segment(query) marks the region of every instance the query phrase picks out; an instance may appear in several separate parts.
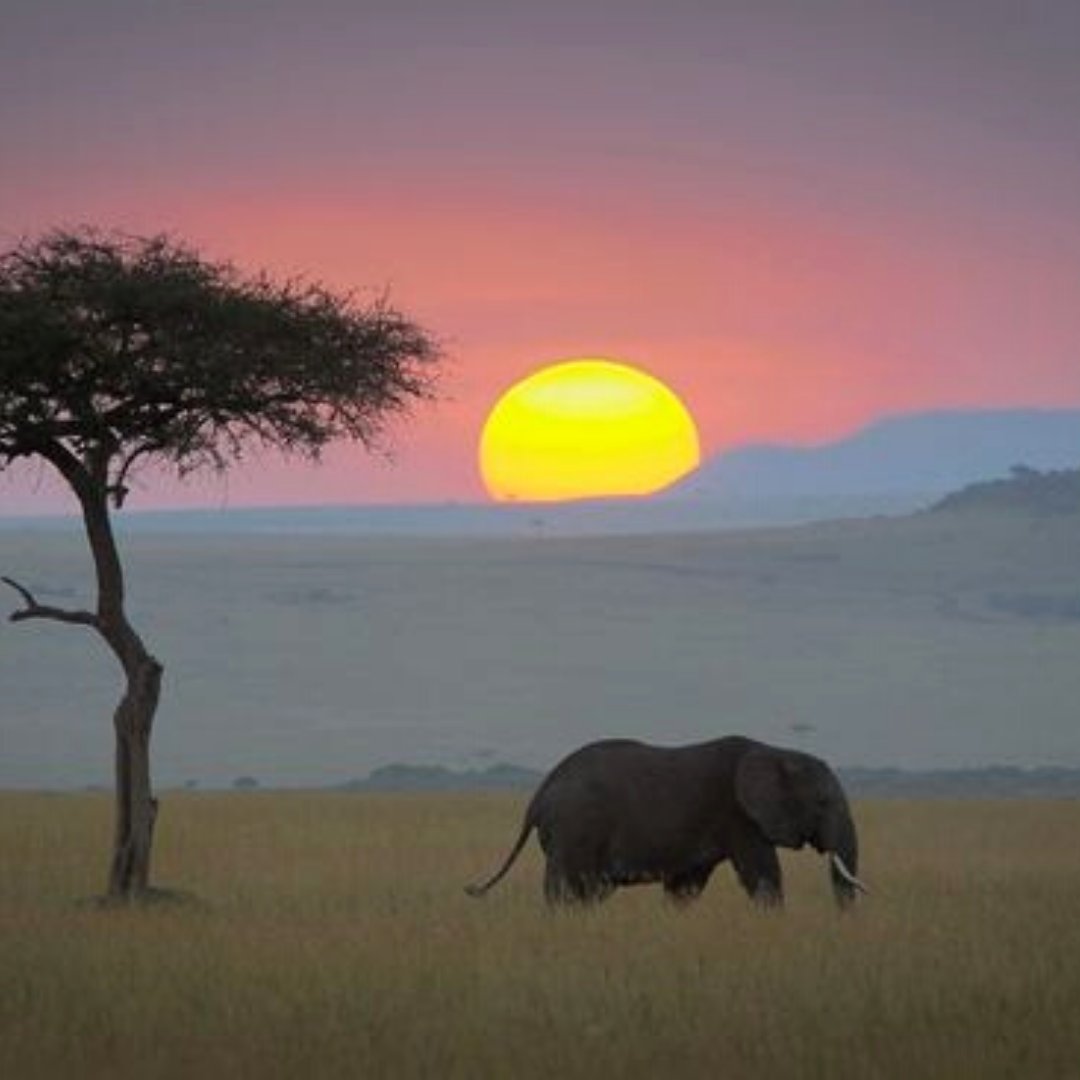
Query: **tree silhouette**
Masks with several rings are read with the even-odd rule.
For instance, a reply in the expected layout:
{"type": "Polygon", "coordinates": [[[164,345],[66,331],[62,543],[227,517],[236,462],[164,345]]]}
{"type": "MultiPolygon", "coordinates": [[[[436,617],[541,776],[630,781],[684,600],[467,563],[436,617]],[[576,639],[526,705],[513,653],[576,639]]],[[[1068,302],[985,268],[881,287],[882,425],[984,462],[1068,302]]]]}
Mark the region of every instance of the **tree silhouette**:
{"type": "Polygon", "coordinates": [[[42,459],[58,472],[78,500],[96,573],[96,605],[83,610],[41,604],[27,587],[4,577],[23,600],[11,621],[50,620],[87,627],[99,633],[121,665],[126,686],[114,714],[116,803],[114,844],[106,889],[109,899],[138,899],[150,894],[150,855],[158,806],[151,787],[149,747],[163,669],[126,617],[124,572],[112,527],[111,512],[123,506],[134,470],[151,463],[183,476],[200,469],[223,471],[252,448],[267,447],[316,459],[330,441],[345,438],[376,446],[388,418],[430,394],[440,352],[432,337],[382,299],[366,305],[305,280],[276,283],[264,274],[245,276],[229,263],[211,261],[168,236],[139,237],[77,229],[55,231],[0,254],[0,469],[22,459],[42,459]]]}

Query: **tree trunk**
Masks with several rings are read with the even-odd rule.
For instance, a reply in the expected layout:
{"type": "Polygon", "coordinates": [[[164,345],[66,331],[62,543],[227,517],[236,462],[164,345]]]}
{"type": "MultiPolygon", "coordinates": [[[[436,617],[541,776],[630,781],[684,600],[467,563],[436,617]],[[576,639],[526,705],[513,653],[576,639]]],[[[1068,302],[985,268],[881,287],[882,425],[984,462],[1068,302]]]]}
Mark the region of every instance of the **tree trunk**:
{"type": "Polygon", "coordinates": [[[131,901],[145,897],[149,891],[150,862],[157,806],[151,787],[149,750],[154,717],[159,702],[162,666],[148,651],[126,616],[124,575],[108,511],[108,487],[105,467],[99,463],[96,470],[88,469],[92,483],[74,485],[82,503],[84,522],[95,566],[98,587],[97,628],[120,663],[126,680],[125,692],[114,713],[115,753],[115,822],[114,847],[109,871],[107,899],[131,901]]]}
{"type": "Polygon", "coordinates": [[[158,705],[162,666],[140,647],[138,657],[125,663],[127,689],[114,714],[116,803],[114,844],[107,891],[110,900],[136,900],[148,893],[152,844],[158,804],[152,793],[150,774],[149,749],[154,715],[158,705]]]}
{"type": "Polygon", "coordinates": [[[126,680],[125,692],[113,715],[115,738],[115,834],[107,888],[108,901],[134,901],[150,894],[149,882],[152,844],[158,806],[151,787],[149,753],[153,723],[160,696],[162,666],[149,652],[126,617],[124,574],[109,513],[110,498],[121,501],[123,491],[110,481],[109,462],[120,447],[109,431],[104,433],[99,443],[91,444],[80,458],[61,442],[46,440],[37,451],[55,466],[79,499],[97,582],[96,611],[72,611],[39,604],[27,589],[5,578],[23,597],[26,607],[11,618],[45,618],[92,627],[102,636],[120,664],[126,680]]]}

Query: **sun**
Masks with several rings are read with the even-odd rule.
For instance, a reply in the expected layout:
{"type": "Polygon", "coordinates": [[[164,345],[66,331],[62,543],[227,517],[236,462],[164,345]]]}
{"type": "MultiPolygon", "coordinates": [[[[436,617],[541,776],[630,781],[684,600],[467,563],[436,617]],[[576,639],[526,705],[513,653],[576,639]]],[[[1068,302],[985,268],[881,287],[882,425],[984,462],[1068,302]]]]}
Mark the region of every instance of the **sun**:
{"type": "Polygon", "coordinates": [[[692,416],[674,392],[655,377],[629,365],[604,359],[584,358],[548,365],[510,387],[496,402],[483,427],[479,447],[480,472],[488,492],[497,501],[557,501],[587,498],[647,495],[663,489],[698,466],[700,459],[699,437],[692,416]]]}

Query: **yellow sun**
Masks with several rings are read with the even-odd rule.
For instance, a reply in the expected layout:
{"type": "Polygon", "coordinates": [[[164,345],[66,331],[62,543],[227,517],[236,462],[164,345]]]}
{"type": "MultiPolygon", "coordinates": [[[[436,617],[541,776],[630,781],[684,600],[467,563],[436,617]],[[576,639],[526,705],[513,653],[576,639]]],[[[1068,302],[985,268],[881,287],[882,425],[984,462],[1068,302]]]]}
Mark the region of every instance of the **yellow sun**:
{"type": "Polygon", "coordinates": [[[594,497],[646,495],[666,487],[698,465],[701,453],[694,420],[677,396],[659,380],[635,368],[605,359],[576,359],[548,366],[520,381],[502,395],[489,414],[480,439],[479,458],[482,477],[491,496],[497,500],[555,501],[594,497]]]}

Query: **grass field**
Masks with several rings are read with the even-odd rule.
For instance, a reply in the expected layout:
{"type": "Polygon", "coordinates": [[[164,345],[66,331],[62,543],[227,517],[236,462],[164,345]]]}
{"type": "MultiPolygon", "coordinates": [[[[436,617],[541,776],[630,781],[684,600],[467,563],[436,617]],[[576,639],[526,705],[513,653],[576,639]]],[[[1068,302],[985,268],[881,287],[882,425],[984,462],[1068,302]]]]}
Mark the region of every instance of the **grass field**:
{"type": "Polygon", "coordinates": [[[157,873],[160,883],[193,890],[203,903],[141,911],[105,911],[75,903],[102,881],[109,828],[109,801],[101,795],[0,795],[0,1076],[16,1080],[50,1077],[495,1077],[688,1076],[830,1078],[1080,1077],[1080,803],[878,803],[859,806],[865,877],[875,891],[852,917],[834,912],[820,861],[804,852],[786,859],[788,906],[781,915],[755,912],[723,868],[697,906],[676,911],[652,888],[624,891],[598,910],[572,915],[546,913],[539,899],[539,854],[533,845],[508,881],[481,903],[464,897],[460,886],[490,870],[512,839],[523,799],[505,796],[433,797],[257,793],[169,795],[160,822],[157,873]]]}

